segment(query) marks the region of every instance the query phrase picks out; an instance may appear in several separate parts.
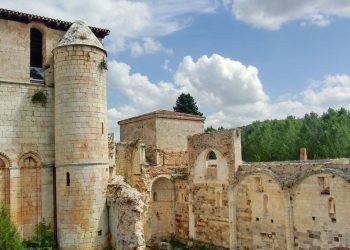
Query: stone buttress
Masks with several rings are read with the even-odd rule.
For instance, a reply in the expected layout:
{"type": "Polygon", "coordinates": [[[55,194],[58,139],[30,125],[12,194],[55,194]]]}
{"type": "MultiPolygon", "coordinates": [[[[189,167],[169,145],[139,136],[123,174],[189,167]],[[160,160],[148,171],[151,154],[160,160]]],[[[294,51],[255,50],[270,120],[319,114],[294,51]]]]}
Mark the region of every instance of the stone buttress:
{"type": "Polygon", "coordinates": [[[108,245],[108,225],[106,201],[106,190],[108,179],[108,144],[107,121],[106,92],[106,52],[103,46],[83,21],[76,21],[70,28],[53,51],[54,57],[55,103],[55,160],[57,189],[56,193],[57,209],[57,238],[60,249],[102,249],[108,245]]]}

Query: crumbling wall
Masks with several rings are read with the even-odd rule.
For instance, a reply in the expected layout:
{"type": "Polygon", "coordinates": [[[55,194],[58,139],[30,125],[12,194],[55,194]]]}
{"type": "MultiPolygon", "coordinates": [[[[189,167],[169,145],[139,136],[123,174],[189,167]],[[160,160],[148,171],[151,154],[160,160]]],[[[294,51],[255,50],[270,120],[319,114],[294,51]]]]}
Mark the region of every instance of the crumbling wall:
{"type": "Polygon", "coordinates": [[[145,250],[145,241],[142,216],[145,205],[144,203],[142,194],[125,182],[123,176],[117,176],[108,184],[107,201],[109,209],[109,217],[110,239],[111,247],[120,250],[145,250]]]}
{"type": "Polygon", "coordinates": [[[237,237],[238,245],[243,249],[286,249],[285,230],[286,230],[285,219],[286,214],[284,200],[284,195],[280,186],[271,176],[264,174],[252,174],[243,179],[235,188],[236,194],[236,200],[237,204],[236,209],[236,218],[237,237]]]}
{"type": "Polygon", "coordinates": [[[336,175],[329,173],[322,173],[307,177],[299,184],[294,187],[292,196],[293,200],[293,209],[294,227],[295,245],[297,248],[310,249],[330,249],[334,248],[341,249],[350,248],[350,219],[349,215],[350,207],[350,184],[342,178],[336,175]],[[328,178],[328,190],[324,190],[322,178],[328,178]],[[335,202],[331,205],[332,200],[335,202]]]}
{"type": "Polygon", "coordinates": [[[113,178],[114,174],[124,176],[128,182],[133,186],[141,181],[141,176],[143,167],[147,164],[145,158],[145,147],[142,141],[138,140],[137,141],[116,143],[116,162],[115,173],[111,175],[113,178]]]}
{"type": "Polygon", "coordinates": [[[246,163],[240,166],[235,176],[231,177],[231,184],[232,190],[230,198],[230,212],[233,216],[231,228],[231,248],[243,247],[243,249],[323,249],[349,249],[350,221],[347,214],[350,208],[348,201],[350,188],[350,166],[348,158],[331,160],[301,162],[297,161],[289,162],[246,163]]]}
{"type": "MultiPolygon", "coordinates": [[[[228,248],[230,245],[230,231],[228,201],[228,188],[229,180],[228,176],[234,175],[237,167],[241,162],[240,151],[240,147],[236,149],[236,145],[240,143],[240,129],[228,130],[204,134],[200,134],[189,137],[188,144],[190,175],[188,182],[188,192],[189,196],[188,201],[188,238],[195,241],[203,242],[207,244],[228,248]],[[211,160],[207,157],[211,150],[216,154],[216,160],[211,160]]],[[[177,231],[185,231],[181,223],[177,223],[177,231]]],[[[186,239],[186,235],[182,233],[181,237],[186,239]]]]}
{"type": "Polygon", "coordinates": [[[147,236],[147,241],[159,240],[165,238],[169,238],[174,233],[175,225],[175,194],[174,183],[168,178],[163,176],[159,176],[152,181],[151,188],[151,201],[149,205],[150,207],[148,212],[149,220],[148,219],[149,227],[148,226],[149,232],[147,236]]]}
{"type": "Polygon", "coordinates": [[[176,237],[184,240],[188,240],[189,238],[189,199],[190,194],[188,186],[188,180],[178,179],[176,179],[175,182],[176,201],[175,208],[175,233],[176,237]]]}

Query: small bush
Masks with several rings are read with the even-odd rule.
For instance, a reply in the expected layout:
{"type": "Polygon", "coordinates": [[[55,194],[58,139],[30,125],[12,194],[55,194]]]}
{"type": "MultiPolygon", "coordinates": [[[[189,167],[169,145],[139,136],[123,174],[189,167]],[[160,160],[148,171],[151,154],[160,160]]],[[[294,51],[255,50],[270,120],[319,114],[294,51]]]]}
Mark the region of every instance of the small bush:
{"type": "Polygon", "coordinates": [[[42,90],[39,91],[38,91],[32,96],[31,101],[31,102],[35,104],[36,103],[40,103],[43,105],[41,106],[46,106],[48,100],[46,92],[42,90]]]}
{"type": "Polygon", "coordinates": [[[107,62],[104,58],[100,63],[100,68],[104,70],[108,70],[108,67],[107,62]]]}
{"type": "Polygon", "coordinates": [[[0,205],[0,249],[5,250],[13,250],[11,249],[21,250],[23,249],[22,245],[22,241],[20,237],[20,235],[15,225],[11,222],[9,214],[7,209],[1,204],[0,205]]]}
{"type": "Polygon", "coordinates": [[[31,250],[52,250],[56,249],[56,244],[53,237],[53,233],[49,225],[45,224],[45,222],[40,222],[37,226],[33,235],[30,239],[23,242],[26,249],[31,250]]]}

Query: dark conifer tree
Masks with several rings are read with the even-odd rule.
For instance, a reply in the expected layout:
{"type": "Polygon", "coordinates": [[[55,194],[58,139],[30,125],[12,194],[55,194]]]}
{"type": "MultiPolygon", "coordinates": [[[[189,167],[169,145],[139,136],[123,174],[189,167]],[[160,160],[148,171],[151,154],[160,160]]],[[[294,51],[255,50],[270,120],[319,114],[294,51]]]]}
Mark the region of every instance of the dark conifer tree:
{"type": "Polygon", "coordinates": [[[190,114],[202,116],[203,114],[200,112],[199,111],[195,101],[193,97],[188,93],[188,94],[183,93],[177,98],[176,102],[176,106],[174,107],[173,108],[175,112],[187,113],[190,114]]]}

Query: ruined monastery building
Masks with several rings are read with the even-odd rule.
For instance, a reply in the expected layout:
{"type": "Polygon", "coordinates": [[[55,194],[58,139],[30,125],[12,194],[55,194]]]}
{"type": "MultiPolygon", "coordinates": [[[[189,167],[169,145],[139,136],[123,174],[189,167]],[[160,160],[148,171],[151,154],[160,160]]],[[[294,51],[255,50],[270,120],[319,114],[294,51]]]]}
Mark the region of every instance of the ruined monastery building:
{"type": "Polygon", "coordinates": [[[106,88],[107,53],[102,40],[109,34],[109,30],[89,26],[82,21],[68,22],[4,9],[0,10],[0,200],[8,208],[11,218],[24,238],[30,237],[39,222],[44,221],[52,227],[60,249],[145,249],[163,240],[175,239],[188,244],[199,244],[218,249],[273,249],[277,250],[308,249],[350,249],[350,163],[346,160],[334,160],[314,161],[307,160],[306,151],[302,149],[300,161],[282,162],[247,163],[242,161],[241,144],[241,132],[239,128],[204,134],[204,117],[162,110],[152,112],[120,121],[120,142],[115,144],[113,135],[108,134],[106,88]]]}

